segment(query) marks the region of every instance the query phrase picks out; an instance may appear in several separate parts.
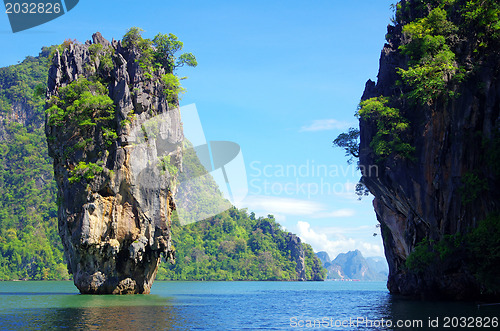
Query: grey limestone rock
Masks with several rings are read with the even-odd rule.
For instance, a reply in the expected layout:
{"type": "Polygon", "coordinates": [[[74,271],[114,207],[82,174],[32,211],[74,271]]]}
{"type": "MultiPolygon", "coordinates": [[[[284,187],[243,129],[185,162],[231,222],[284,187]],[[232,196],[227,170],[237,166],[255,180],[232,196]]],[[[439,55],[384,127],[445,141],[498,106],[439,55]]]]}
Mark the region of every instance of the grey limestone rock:
{"type": "MultiPolygon", "coordinates": [[[[388,288],[392,293],[420,297],[432,297],[458,299],[468,299],[480,296],[480,289],[473,271],[468,268],[464,257],[456,254],[443,259],[442,263],[431,267],[424,273],[412,272],[405,267],[406,260],[424,238],[437,242],[449,235],[463,234],[477,227],[478,222],[486,218],[490,213],[500,210],[499,190],[485,190],[477,193],[474,203],[463,203],[463,176],[468,173],[483,173],[493,186],[497,185],[494,173],[483,160],[484,150],[481,146],[484,142],[495,138],[500,120],[500,69],[498,56],[494,55],[481,59],[465,83],[447,87],[455,90],[455,97],[440,97],[431,104],[412,104],[403,100],[393,106],[397,107],[411,123],[410,144],[415,147],[414,160],[408,160],[393,154],[383,161],[378,161],[370,144],[377,130],[376,121],[360,119],[360,166],[367,171],[363,174],[362,181],[375,197],[373,205],[381,226],[385,252],[389,266],[388,288]]],[[[404,40],[401,25],[389,27],[389,40],[381,52],[379,73],[377,83],[368,80],[362,100],[380,96],[399,98],[402,92],[398,81],[402,79],[397,73],[397,68],[406,68],[408,59],[401,52],[399,47],[404,40]]],[[[457,50],[457,63],[466,65],[474,55],[457,50]]],[[[463,49],[471,49],[466,39],[463,43],[463,49]]],[[[403,1],[405,5],[411,5],[412,1],[403,1]]]]}
{"type": "Polygon", "coordinates": [[[174,166],[181,167],[182,157],[181,147],[183,138],[179,109],[169,105],[160,78],[161,70],[150,77],[139,66],[140,52],[132,46],[127,48],[114,40],[112,44],[97,33],[92,36],[92,41],[84,44],[71,44],[62,52],[57,52],[50,69],[48,87],[49,98],[58,96],[62,88],[79,79],[97,77],[107,88],[109,98],[113,101],[114,112],[112,118],[106,122],[85,127],[69,120],[62,125],[51,123],[47,116],[46,127],[50,155],[54,160],[54,171],[58,189],[59,208],[58,212],[59,232],[62,239],[69,270],[73,275],[75,284],[81,293],[118,294],[149,293],[162,255],[168,260],[174,260],[170,229],[172,211],[176,208],[173,198],[176,192],[175,175],[164,171],[158,166],[159,158],[168,156],[174,166]],[[73,179],[82,163],[96,165],[97,169],[93,175],[82,173],[79,181],[73,179]],[[107,142],[103,139],[106,128],[116,131],[116,139],[107,142]],[[113,64],[111,69],[101,67],[102,56],[110,56],[113,64]],[[97,48],[101,53],[91,54],[97,48]]]}

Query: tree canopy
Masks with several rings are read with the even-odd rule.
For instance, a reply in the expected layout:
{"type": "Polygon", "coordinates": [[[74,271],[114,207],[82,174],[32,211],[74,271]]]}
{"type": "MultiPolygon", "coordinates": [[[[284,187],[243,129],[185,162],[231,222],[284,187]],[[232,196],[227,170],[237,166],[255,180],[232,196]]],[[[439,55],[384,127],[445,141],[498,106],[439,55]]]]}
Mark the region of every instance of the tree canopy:
{"type": "Polygon", "coordinates": [[[173,73],[176,69],[185,65],[193,67],[197,67],[197,61],[195,56],[191,53],[184,53],[177,55],[183,48],[184,46],[183,42],[178,39],[178,37],[171,33],[167,34],[158,33],[152,40],[142,37],[143,29],[136,27],[132,27],[127,31],[122,40],[122,44],[126,47],[134,47],[138,49],[142,52],[142,61],[145,66],[152,66],[161,67],[165,69],[167,73],[173,73]]]}

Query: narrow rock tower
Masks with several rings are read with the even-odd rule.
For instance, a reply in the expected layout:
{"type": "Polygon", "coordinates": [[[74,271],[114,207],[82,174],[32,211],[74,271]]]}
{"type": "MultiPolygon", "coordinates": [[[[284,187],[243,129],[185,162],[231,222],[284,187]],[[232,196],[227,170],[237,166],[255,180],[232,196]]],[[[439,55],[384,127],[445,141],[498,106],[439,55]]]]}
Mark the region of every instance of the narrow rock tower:
{"type": "Polygon", "coordinates": [[[66,41],[55,54],[49,74],[46,128],[50,156],[54,158],[54,170],[58,188],[58,222],[69,270],[73,275],[75,284],[81,293],[102,294],[123,294],[148,293],[155,278],[162,252],[167,260],[174,258],[170,229],[171,215],[175,208],[174,199],[177,172],[181,169],[183,135],[179,112],[176,86],[170,81],[172,68],[165,68],[151,61],[148,51],[154,50],[150,44],[138,44],[137,40],[109,42],[96,32],[85,44],[66,41]]]}

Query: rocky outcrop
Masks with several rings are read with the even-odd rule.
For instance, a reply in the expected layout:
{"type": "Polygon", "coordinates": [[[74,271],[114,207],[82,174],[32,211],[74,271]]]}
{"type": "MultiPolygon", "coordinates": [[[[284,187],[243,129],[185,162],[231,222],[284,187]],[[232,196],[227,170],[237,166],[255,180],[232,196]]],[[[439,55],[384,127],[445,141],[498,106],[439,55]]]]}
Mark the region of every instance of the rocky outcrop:
{"type": "Polygon", "coordinates": [[[141,66],[141,51],[135,46],[124,47],[120,41],[107,41],[97,32],[84,44],[66,43],[64,51],[58,49],[49,72],[46,130],[50,155],[54,160],[54,171],[58,189],[58,223],[69,271],[81,293],[116,294],[149,293],[162,255],[168,260],[174,259],[174,250],[171,244],[170,218],[175,206],[173,199],[175,192],[175,173],[168,170],[173,167],[180,169],[182,160],[181,149],[183,135],[177,101],[168,101],[161,78],[163,69],[148,72],[147,68],[141,66]],[[67,89],[69,85],[81,98],[73,103],[73,96],[67,89]],[[168,169],[161,166],[161,160],[170,163],[168,169]],[[70,106],[63,110],[63,96],[70,106]],[[107,93],[99,94],[103,85],[107,93]]]}
{"type": "Polygon", "coordinates": [[[4,100],[0,104],[0,142],[9,139],[9,134],[6,130],[8,123],[18,123],[25,127],[30,129],[39,128],[43,128],[43,124],[44,120],[43,111],[44,98],[33,93],[39,83],[47,80],[47,70],[44,69],[49,66],[49,56],[52,49],[44,46],[37,57],[29,56],[20,64],[2,68],[2,75],[3,80],[0,84],[0,90],[4,100]],[[20,67],[29,67],[33,69],[28,73],[18,69],[20,67]],[[15,92],[18,89],[23,92],[15,92]],[[21,88],[20,86],[26,84],[21,88]]]}
{"type": "MultiPolygon", "coordinates": [[[[437,243],[451,236],[470,233],[486,217],[500,208],[497,171],[488,158],[489,152],[488,145],[498,137],[500,116],[500,63],[498,53],[492,43],[487,50],[477,51],[479,42],[473,39],[479,35],[461,27],[451,41],[447,41],[455,55],[456,66],[468,72],[463,82],[447,80],[447,91],[426,104],[411,102],[406,96],[411,88],[401,84],[401,76],[397,73],[397,68],[408,68],[410,58],[401,52],[400,46],[409,40],[401,31],[404,24],[429,12],[431,6],[424,7],[417,1],[401,1],[397,24],[388,28],[388,41],[382,50],[377,84],[368,80],[362,100],[380,96],[391,97],[391,106],[399,109],[410,124],[409,143],[416,148],[412,158],[405,158],[395,153],[382,160],[376,156],[371,143],[378,129],[375,121],[365,118],[360,120],[360,167],[364,170],[362,181],[375,197],[373,204],[378,219],[381,224],[385,252],[390,268],[388,287],[391,293],[422,297],[443,297],[455,299],[475,298],[481,296],[482,290],[467,260],[467,256],[458,247],[453,254],[442,254],[439,263],[434,263],[419,271],[409,269],[406,261],[424,239],[437,243]],[[466,178],[476,176],[483,187],[470,188],[466,178]],[[448,95],[448,91],[454,91],[453,96],[448,95]]],[[[458,26],[465,24],[452,6],[447,17],[458,26]]]]}
{"type": "Polygon", "coordinates": [[[276,229],[276,223],[270,222],[266,220],[263,220],[258,223],[257,227],[262,230],[263,234],[268,234],[280,244],[279,249],[288,252],[289,259],[295,263],[296,276],[295,280],[302,281],[312,280],[313,281],[320,281],[324,280],[323,270],[321,260],[311,251],[307,253],[300,238],[300,237],[290,232],[285,232],[280,229],[276,229]],[[309,264],[311,270],[309,275],[307,275],[307,264],[309,264]]]}
{"type": "Polygon", "coordinates": [[[286,236],[287,247],[291,254],[291,258],[296,264],[297,280],[302,281],[307,280],[306,276],[305,259],[305,254],[304,250],[302,246],[301,239],[294,234],[289,232],[286,236]]]}

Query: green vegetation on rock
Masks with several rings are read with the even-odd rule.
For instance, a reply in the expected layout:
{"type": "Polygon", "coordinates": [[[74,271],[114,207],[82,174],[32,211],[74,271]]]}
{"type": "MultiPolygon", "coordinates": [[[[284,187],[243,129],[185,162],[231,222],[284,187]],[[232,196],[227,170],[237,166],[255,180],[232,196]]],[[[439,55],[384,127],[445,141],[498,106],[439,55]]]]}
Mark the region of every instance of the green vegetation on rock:
{"type": "Polygon", "coordinates": [[[494,214],[480,222],[478,226],[467,236],[467,247],[470,254],[470,265],[475,277],[477,278],[482,286],[482,290],[487,293],[500,293],[500,215],[494,214]]]}
{"type": "Polygon", "coordinates": [[[455,55],[451,50],[449,45],[450,41],[457,37],[455,33],[459,30],[454,24],[447,20],[447,15],[446,11],[440,8],[434,8],[427,16],[423,18],[403,26],[403,33],[410,41],[406,44],[399,46],[402,53],[410,58],[408,70],[399,67],[398,72],[405,83],[412,88],[407,97],[422,104],[429,104],[440,95],[447,91],[447,82],[451,80],[458,69],[455,61],[455,55]]]}
{"type": "Polygon", "coordinates": [[[416,245],[414,249],[406,259],[405,266],[409,271],[421,274],[444,267],[452,267],[459,260],[465,261],[465,265],[470,269],[474,277],[478,280],[481,287],[481,292],[486,294],[500,292],[500,216],[495,214],[480,222],[477,227],[466,234],[445,235],[441,240],[436,241],[425,238],[416,245]]]}
{"type": "Polygon", "coordinates": [[[178,172],[178,168],[173,164],[172,164],[170,155],[168,155],[160,157],[159,164],[158,163],[160,170],[161,174],[168,172],[170,176],[175,176],[178,172]]]}
{"type": "Polygon", "coordinates": [[[121,43],[126,47],[132,47],[140,52],[140,57],[137,61],[146,78],[153,79],[153,74],[159,70],[164,70],[161,76],[161,80],[170,107],[176,106],[180,92],[184,93],[185,89],[181,87],[180,78],[174,75],[175,70],[185,65],[193,67],[197,67],[197,61],[195,57],[192,53],[183,53],[177,56],[176,54],[183,49],[183,43],[172,33],[166,34],[158,33],[152,40],[142,37],[143,30],[137,27],[131,27],[124,36],[121,43]]]}
{"type": "Polygon", "coordinates": [[[93,162],[88,157],[101,145],[103,150],[109,149],[118,138],[115,117],[115,106],[113,100],[108,96],[109,92],[103,83],[101,76],[95,72],[89,78],[81,77],[66,86],[60,88],[57,95],[53,95],[47,103],[46,113],[48,126],[57,127],[60,134],[59,138],[49,134],[48,139],[59,139],[64,140],[64,158],[68,159],[76,156],[78,152],[83,152],[75,162],[80,164],[75,169],[67,168],[71,172],[70,183],[78,183],[83,178],[90,179],[89,175],[98,173],[97,169],[86,171],[86,175],[79,175],[82,173],[81,164],[88,164],[92,167],[93,162]]]}
{"type": "MultiPolygon", "coordinates": [[[[409,129],[412,124],[402,112],[398,110],[400,104],[404,105],[404,100],[408,100],[418,106],[433,105],[439,97],[457,97],[454,86],[463,82],[476,69],[472,66],[467,68],[458,64],[457,53],[465,40],[475,40],[474,52],[479,57],[492,52],[494,47],[500,45],[500,3],[495,0],[408,0],[399,2],[395,7],[396,13],[393,23],[395,28],[401,28],[402,42],[399,47],[400,53],[407,57],[405,66],[396,69],[401,78],[399,89],[403,92],[392,96],[381,96],[361,101],[360,108],[356,114],[362,118],[367,115],[377,123],[377,131],[370,145],[379,160],[390,155],[393,151],[404,157],[410,156],[414,148],[398,138],[398,131],[409,129]],[[396,122],[388,125],[381,117],[390,118],[396,122]],[[389,102],[395,106],[389,108],[385,105],[389,102]],[[449,16],[453,14],[453,21],[449,16]]],[[[357,143],[357,139],[347,139],[355,129],[351,128],[350,132],[341,134],[334,141],[334,145],[345,148],[350,157],[358,157],[358,153],[351,153],[357,149],[352,143],[357,143]]],[[[390,33],[387,37],[389,42],[396,36],[390,33]]],[[[473,63],[470,58],[468,62],[473,63]]]]}
{"type": "Polygon", "coordinates": [[[49,106],[47,110],[48,118],[48,124],[56,126],[70,126],[74,125],[83,126],[96,126],[98,123],[111,120],[114,116],[114,107],[113,102],[108,95],[108,90],[101,82],[97,81],[92,82],[85,78],[81,78],[66,86],[61,88],[58,95],[51,98],[49,102],[49,106]]]}
{"type": "Polygon", "coordinates": [[[359,106],[357,114],[361,119],[376,122],[377,131],[370,144],[375,154],[379,159],[383,159],[394,153],[406,158],[410,158],[414,148],[408,143],[404,141],[404,134],[409,130],[409,123],[400,113],[398,109],[388,106],[389,99],[384,97],[377,97],[362,101],[359,106]]]}
{"type": "Polygon", "coordinates": [[[71,177],[68,178],[68,181],[71,183],[79,182],[83,180],[91,181],[96,175],[101,173],[104,170],[103,167],[91,162],[88,163],[84,162],[79,162],[77,166],[72,170],[70,172],[71,177]]]}
{"type": "Polygon", "coordinates": [[[175,75],[171,73],[168,73],[163,75],[161,79],[164,85],[164,92],[167,97],[168,102],[170,107],[174,107],[173,101],[177,100],[178,96],[184,93],[185,89],[181,86],[180,79],[175,75]]]}

